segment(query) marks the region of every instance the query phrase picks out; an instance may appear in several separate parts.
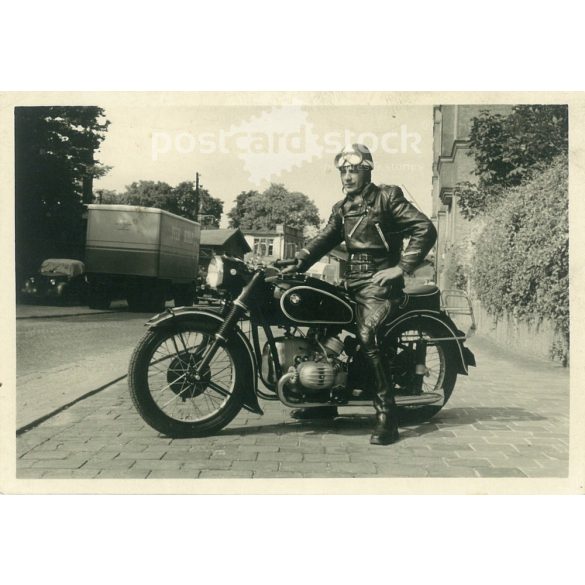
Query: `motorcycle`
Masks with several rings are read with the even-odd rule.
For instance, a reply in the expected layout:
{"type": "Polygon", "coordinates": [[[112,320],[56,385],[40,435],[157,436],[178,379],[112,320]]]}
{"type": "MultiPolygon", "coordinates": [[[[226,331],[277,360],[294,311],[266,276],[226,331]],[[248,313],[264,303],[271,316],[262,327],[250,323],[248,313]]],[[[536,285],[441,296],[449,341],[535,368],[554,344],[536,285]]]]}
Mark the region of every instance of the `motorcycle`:
{"type": "MultiPolygon", "coordinates": [[[[278,260],[271,266],[252,267],[237,258],[224,256],[212,258],[207,275],[207,285],[225,293],[221,307],[187,307],[171,308],[147,321],[148,330],[135,349],[129,365],[129,389],[135,407],[146,422],[162,434],[173,437],[199,437],[213,435],[230,423],[242,408],[263,415],[258,399],[278,401],[290,408],[307,408],[323,406],[363,407],[372,404],[372,385],[356,333],[354,303],[343,288],[303,274],[282,274],[279,269],[292,265],[296,260],[278,260]]],[[[428,420],[443,408],[452,394],[458,374],[467,375],[469,366],[476,366],[473,354],[464,344],[466,338],[440,306],[440,291],[436,286],[426,285],[404,292],[398,314],[380,329],[379,342],[395,381],[395,397],[401,421],[420,422],[428,420]]]]}

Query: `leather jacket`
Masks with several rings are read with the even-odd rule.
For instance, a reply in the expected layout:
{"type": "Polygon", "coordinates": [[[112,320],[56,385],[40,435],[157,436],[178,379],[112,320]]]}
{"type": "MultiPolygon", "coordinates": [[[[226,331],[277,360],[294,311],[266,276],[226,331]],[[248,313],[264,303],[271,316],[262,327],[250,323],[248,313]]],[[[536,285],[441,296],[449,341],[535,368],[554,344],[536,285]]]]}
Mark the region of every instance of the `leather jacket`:
{"type": "Polygon", "coordinates": [[[351,205],[351,199],[347,197],[333,206],[332,212],[324,229],[308,243],[298,255],[305,267],[309,267],[345,239],[348,253],[367,253],[387,258],[390,266],[399,265],[405,273],[412,273],[424,259],[435,243],[437,236],[436,229],[429,219],[406,200],[400,187],[392,185],[377,185],[370,183],[361,191],[362,201],[357,207],[351,205]],[[410,238],[408,245],[403,252],[403,240],[406,236],[410,238]]]}

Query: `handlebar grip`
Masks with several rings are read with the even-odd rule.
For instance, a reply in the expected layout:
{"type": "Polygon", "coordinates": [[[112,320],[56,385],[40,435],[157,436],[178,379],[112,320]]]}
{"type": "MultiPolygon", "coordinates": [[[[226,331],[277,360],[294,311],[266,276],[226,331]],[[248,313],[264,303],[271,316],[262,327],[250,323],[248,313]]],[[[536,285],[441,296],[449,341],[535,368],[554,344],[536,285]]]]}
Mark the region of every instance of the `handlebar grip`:
{"type": "Polygon", "coordinates": [[[288,259],[276,260],[273,265],[277,268],[281,268],[297,264],[297,259],[293,258],[294,259],[288,259]]]}

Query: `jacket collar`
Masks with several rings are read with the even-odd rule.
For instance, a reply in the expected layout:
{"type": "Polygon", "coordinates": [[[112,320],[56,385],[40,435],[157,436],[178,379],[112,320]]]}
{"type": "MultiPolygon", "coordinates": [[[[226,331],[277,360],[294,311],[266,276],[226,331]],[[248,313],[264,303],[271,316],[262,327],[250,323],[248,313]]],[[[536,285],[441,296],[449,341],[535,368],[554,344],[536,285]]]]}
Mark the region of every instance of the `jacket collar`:
{"type": "Polygon", "coordinates": [[[367,205],[371,205],[375,199],[379,190],[377,186],[373,183],[369,183],[362,192],[362,196],[364,200],[367,205]]]}
{"type": "Polygon", "coordinates": [[[370,182],[358,193],[351,195],[353,196],[346,195],[344,199],[343,198],[343,203],[357,196],[357,195],[361,195],[364,201],[369,204],[374,200],[378,189],[376,185],[370,182]]]}

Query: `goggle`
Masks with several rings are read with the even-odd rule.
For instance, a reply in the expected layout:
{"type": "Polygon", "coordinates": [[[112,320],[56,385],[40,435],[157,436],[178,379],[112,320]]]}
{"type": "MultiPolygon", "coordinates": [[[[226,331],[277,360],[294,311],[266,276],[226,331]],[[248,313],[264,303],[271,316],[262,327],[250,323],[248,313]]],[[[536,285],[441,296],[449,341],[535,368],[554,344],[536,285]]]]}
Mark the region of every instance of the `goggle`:
{"type": "Polygon", "coordinates": [[[374,165],[372,161],[364,158],[362,153],[353,151],[355,152],[343,152],[338,154],[335,159],[335,166],[339,169],[351,167],[351,172],[357,172],[353,169],[362,170],[372,170],[374,165]]]}
{"type": "Polygon", "coordinates": [[[346,172],[354,173],[358,173],[360,171],[367,171],[372,169],[368,166],[364,164],[360,164],[358,165],[344,165],[340,167],[339,168],[340,173],[342,174],[346,172]]]}

